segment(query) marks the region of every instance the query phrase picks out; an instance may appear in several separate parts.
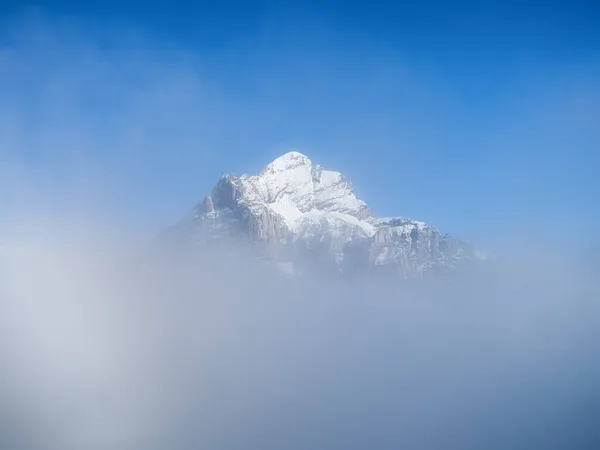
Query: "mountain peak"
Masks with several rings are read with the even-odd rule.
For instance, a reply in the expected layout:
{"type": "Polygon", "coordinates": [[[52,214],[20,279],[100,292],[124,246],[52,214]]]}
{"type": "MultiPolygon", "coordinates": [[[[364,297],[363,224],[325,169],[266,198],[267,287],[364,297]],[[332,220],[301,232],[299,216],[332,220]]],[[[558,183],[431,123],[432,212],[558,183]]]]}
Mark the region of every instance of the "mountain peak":
{"type": "Polygon", "coordinates": [[[268,173],[275,173],[288,171],[303,166],[312,167],[312,161],[305,155],[297,151],[290,151],[273,160],[273,161],[263,168],[261,175],[268,173]]]}
{"type": "Polygon", "coordinates": [[[469,246],[423,223],[401,217],[385,218],[374,217],[366,203],[356,197],[351,183],[339,172],[323,168],[298,151],[289,151],[267,164],[258,175],[224,175],[203,203],[197,205],[190,223],[192,229],[201,230],[202,241],[210,237],[220,239],[225,235],[244,236],[264,251],[276,259],[311,254],[317,259],[324,257],[336,266],[347,268],[354,265],[368,268],[389,267],[406,275],[417,275],[432,268],[453,268],[458,262],[476,257],[469,246]]]}

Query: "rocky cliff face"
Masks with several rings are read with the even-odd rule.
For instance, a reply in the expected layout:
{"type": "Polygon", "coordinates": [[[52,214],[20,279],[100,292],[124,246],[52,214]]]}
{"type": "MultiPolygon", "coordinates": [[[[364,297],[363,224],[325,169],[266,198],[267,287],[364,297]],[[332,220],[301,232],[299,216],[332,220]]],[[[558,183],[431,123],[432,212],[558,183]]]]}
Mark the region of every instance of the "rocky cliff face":
{"type": "Polygon", "coordinates": [[[373,216],[367,204],[355,196],[352,185],[341,173],[324,169],[299,152],[289,152],[271,162],[257,175],[224,175],[205,199],[194,208],[191,214],[170,231],[203,244],[235,240],[243,242],[258,256],[280,263],[293,264],[298,269],[309,266],[329,269],[341,273],[351,273],[386,270],[395,272],[404,277],[418,277],[430,272],[452,270],[461,263],[479,257],[470,246],[424,223],[400,217],[378,218],[373,216]]]}

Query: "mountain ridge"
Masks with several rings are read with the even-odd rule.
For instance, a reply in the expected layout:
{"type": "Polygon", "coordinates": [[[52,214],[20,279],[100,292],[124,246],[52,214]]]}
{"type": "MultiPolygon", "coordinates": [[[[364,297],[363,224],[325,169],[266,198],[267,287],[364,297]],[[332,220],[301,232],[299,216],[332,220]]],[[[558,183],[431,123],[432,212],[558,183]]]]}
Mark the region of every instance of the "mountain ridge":
{"type": "Polygon", "coordinates": [[[471,246],[423,222],[403,217],[375,217],[366,202],[356,197],[351,182],[339,172],[327,169],[313,162],[305,155],[297,151],[290,151],[271,161],[256,175],[237,175],[229,173],[222,176],[208,195],[192,209],[191,213],[171,230],[182,236],[190,237],[197,245],[235,240],[244,242],[257,256],[279,263],[291,263],[295,266],[314,264],[345,274],[378,271],[393,271],[406,278],[420,277],[427,273],[453,270],[461,263],[482,257],[471,246]]]}

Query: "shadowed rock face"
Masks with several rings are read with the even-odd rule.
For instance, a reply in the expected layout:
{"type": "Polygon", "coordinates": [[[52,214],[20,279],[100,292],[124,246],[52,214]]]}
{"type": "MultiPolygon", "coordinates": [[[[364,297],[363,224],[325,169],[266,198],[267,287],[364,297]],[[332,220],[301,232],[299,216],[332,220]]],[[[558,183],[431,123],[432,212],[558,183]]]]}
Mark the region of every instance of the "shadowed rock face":
{"type": "Polygon", "coordinates": [[[194,208],[191,214],[170,230],[170,234],[193,239],[197,243],[237,240],[247,244],[256,255],[278,262],[290,262],[297,266],[327,267],[338,273],[360,273],[374,271],[393,271],[406,278],[421,277],[424,273],[451,270],[463,262],[480,258],[470,246],[424,223],[400,217],[378,218],[373,216],[367,204],[355,196],[352,185],[341,173],[324,169],[299,152],[289,152],[276,159],[263,168],[258,175],[224,175],[205,199],[194,208]]]}

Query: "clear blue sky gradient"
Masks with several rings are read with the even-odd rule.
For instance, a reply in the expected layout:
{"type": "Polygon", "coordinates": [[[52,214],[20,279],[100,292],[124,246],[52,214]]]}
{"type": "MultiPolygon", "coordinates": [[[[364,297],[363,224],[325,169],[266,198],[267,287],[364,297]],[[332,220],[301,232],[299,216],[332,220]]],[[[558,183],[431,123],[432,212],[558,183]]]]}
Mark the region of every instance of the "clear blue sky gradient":
{"type": "Polygon", "coordinates": [[[429,222],[448,232],[475,241],[519,233],[579,246],[593,245],[600,222],[600,7],[597,2],[514,2],[291,1],[148,2],[74,1],[4,2],[0,3],[0,98],[1,150],[49,191],[69,192],[77,161],[94,167],[107,188],[106,199],[155,230],[178,219],[209,190],[222,172],[254,172],[278,154],[295,147],[323,165],[344,172],[354,183],[357,191],[379,215],[402,215],[429,222]]]}

